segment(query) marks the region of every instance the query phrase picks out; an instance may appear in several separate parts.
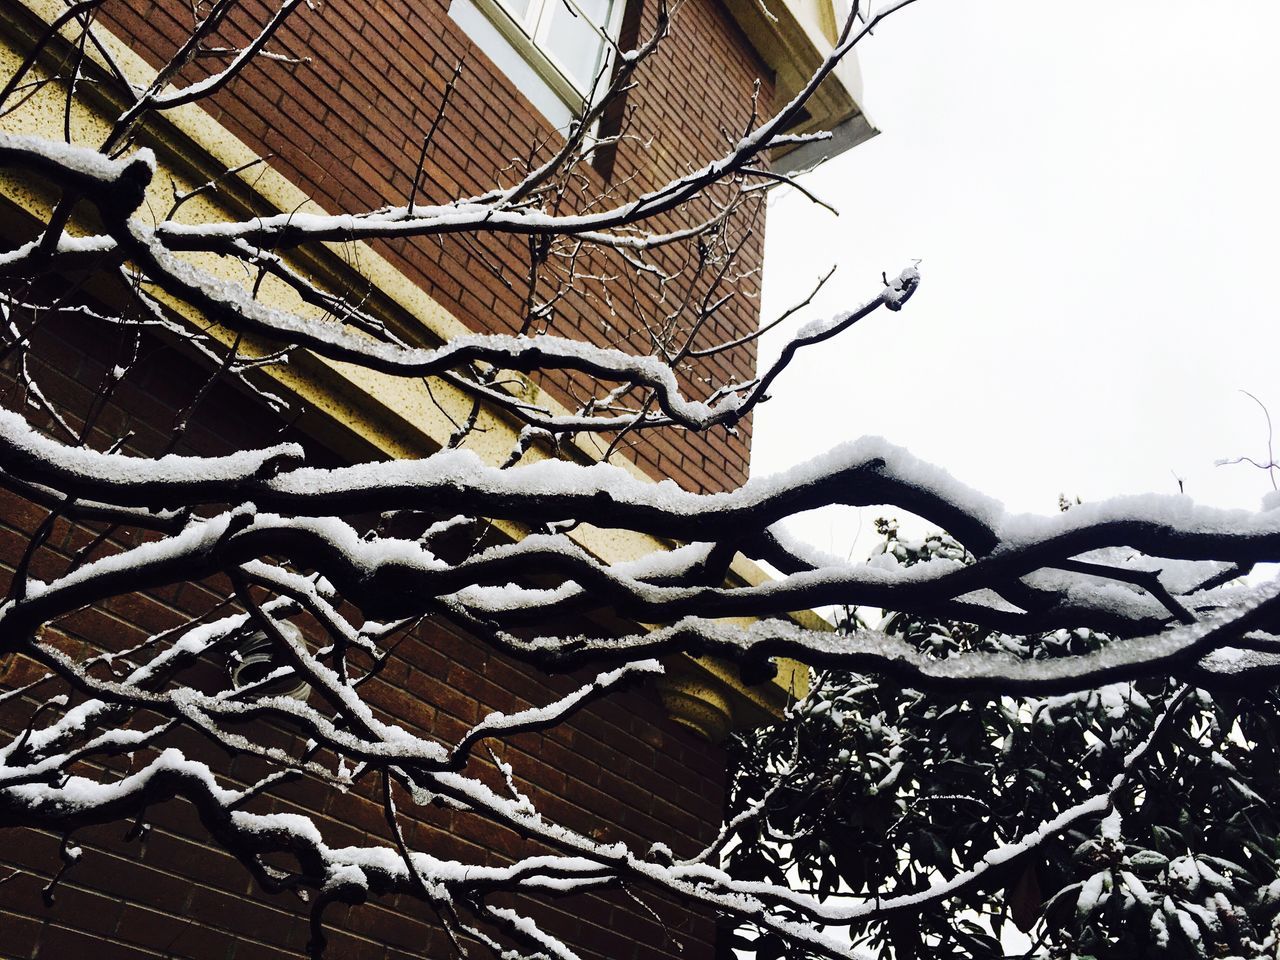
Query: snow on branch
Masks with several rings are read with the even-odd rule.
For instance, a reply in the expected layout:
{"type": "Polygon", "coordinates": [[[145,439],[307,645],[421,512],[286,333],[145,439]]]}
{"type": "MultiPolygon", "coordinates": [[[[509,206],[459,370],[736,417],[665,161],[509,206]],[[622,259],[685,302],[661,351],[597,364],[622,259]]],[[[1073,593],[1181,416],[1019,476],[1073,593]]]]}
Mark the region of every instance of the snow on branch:
{"type": "Polygon", "coordinates": [[[1146,676],[1247,686],[1272,683],[1280,673],[1280,585],[1238,579],[1280,556],[1280,499],[1256,513],[1211,510],[1182,497],[1120,498],[1049,516],[1010,516],[999,503],[879,437],[855,439],[804,465],[721,492],[697,493],[567,452],[575,436],[610,434],[611,451],[657,429],[681,438],[733,429],[776,388],[799,352],[907,307],[922,277],[910,266],[844,313],[799,328],[770,367],[736,381],[718,361],[750,348],[756,336],[720,324],[722,310],[755,284],[754,233],[766,152],[802,138],[789,131],[838,60],[904,1],[865,14],[856,2],[832,52],[789,104],[731,135],[726,151],[665,183],[583,194],[594,126],[642,76],[671,27],[665,6],[652,33],[605,78],[575,131],[512,165],[514,183],[441,203],[391,198],[377,210],[185,216],[252,163],[158,195],[156,158],[142,142],[163,113],[224,90],[305,5],[283,0],[220,71],[178,87],[180,70],[211,47],[235,0],[214,0],[171,60],[143,84],[130,84],[106,54],[92,59],[95,0],[82,0],[57,20],[0,93],[0,110],[60,82],[67,116],[82,109],[87,76],[120,105],[105,141],[92,147],[0,131],[0,167],[58,195],[37,236],[0,255],[1,362],[26,413],[0,410],[0,487],[22,507],[5,529],[27,522],[0,609],[0,656],[30,674],[0,697],[17,722],[0,728],[0,823],[68,832],[182,801],[264,889],[302,894],[312,906],[312,953],[323,950],[325,908],[396,893],[419,899],[458,943],[482,942],[498,955],[574,957],[526,901],[607,889],[680,901],[826,957],[847,956],[847,944],[824,928],[956,896],[965,885],[1106,809],[1155,741],[1133,750],[1109,787],[983,857],[979,866],[942,885],[837,907],[778,884],[736,877],[713,862],[727,836],[761,812],[748,810],[699,853],[611,840],[561,822],[504,748],[550,732],[625,687],[654,680],[685,654],[712,654],[750,667],[773,655],[866,672],[880,685],[995,698],[1017,692],[1069,692],[1146,676]],[[273,397],[264,370],[306,354],[459,392],[469,404],[442,450],[416,459],[333,466],[293,442],[200,456],[184,434],[202,413],[220,434],[213,396],[273,397]],[[386,308],[359,269],[360,242],[450,238],[522,306],[481,333],[433,345],[386,308]],[[429,644],[452,629],[550,676],[583,669],[540,699],[437,730],[387,708],[390,671],[406,689],[426,667],[400,659],[399,643],[429,644]],[[780,521],[830,504],[883,505],[925,518],[957,540],[958,553],[904,566],[888,555],[860,564],[787,542],[780,521]],[[977,650],[935,656],[888,629],[808,630],[787,614],[831,604],[952,620],[1016,634],[1088,626],[1109,636],[1091,652],[1047,655],[977,650]],[[172,423],[113,421],[105,413],[148,351],[173,342],[196,353],[204,373],[172,423]],[[333,843],[318,817],[273,808],[283,785],[301,780],[314,790],[358,793],[383,810],[382,833],[357,846],[333,843]],[[461,863],[427,850],[415,822],[437,806],[520,838],[501,855],[461,863]],[[104,377],[75,411],[54,389],[60,323],[101,347],[104,377]],[[112,618],[75,617],[186,589],[218,599],[200,615],[166,599],[166,627],[123,642],[112,618]],[[482,434],[485,410],[511,428],[511,453],[501,467],[462,447],[482,434]],[[593,344],[547,332],[570,301],[602,326],[593,344]],[[609,563],[583,531],[626,534],[639,557],[609,563]],[[737,557],[773,564],[780,578],[743,584],[730,574],[737,557]],[[35,79],[38,55],[68,57],[74,80],[35,79]],[[516,276],[486,245],[513,242],[524,275],[516,276]],[[515,375],[533,377],[558,399],[531,401],[515,375]],[[206,761],[174,745],[196,741],[232,762],[206,761]],[[618,333],[624,316],[634,318],[633,343],[618,333]]]}

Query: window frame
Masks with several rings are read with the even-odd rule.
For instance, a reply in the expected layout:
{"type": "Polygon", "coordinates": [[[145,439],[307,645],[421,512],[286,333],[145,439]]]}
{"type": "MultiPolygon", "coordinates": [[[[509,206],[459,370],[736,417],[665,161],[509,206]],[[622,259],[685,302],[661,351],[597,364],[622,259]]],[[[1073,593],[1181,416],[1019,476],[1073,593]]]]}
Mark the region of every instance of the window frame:
{"type": "Polygon", "coordinates": [[[580,118],[590,107],[591,85],[580,86],[573,78],[569,70],[558,61],[546,43],[556,6],[562,7],[571,15],[581,18],[601,40],[603,56],[596,75],[602,79],[594,92],[598,96],[604,92],[616,58],[618,38],[628,0],[612,0],[607,23],[602,27],[597,26],[579,7],[575,0],[528,0],[526,13],[521,19],[501,0],[470,0],[471,4],[485,17],[517,55],[521,56],[563,105],[573,118],[580,118]]]}

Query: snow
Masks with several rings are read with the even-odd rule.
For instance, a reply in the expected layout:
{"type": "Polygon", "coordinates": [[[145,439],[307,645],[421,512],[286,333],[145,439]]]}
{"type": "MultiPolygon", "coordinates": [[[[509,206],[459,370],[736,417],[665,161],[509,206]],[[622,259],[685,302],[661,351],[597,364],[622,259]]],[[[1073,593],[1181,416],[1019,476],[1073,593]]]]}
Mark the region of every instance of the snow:
{"type": "Polygon", "coordinates": [[[1225,675],[1246,674],[1252,671],[1274,670],[1280,666],[1280,638],[1277,638],[1277,649],[1272,652],[1228,646],[1220,647],[1207,653],[1198,663],[1201,668],[1211,673],[1225,675]]]}
{"type": "Polygon", "coordinates": [[[177,748],[168,748],[163,751],[144,769],[112,783],[104,783],[81,776],[68,776],[57,786],[41,783],[20,783],[8,785],[5,789],[10,795],[27,803],[34,809],[48,809],[65,814],[91,810],[131,796],[142,790],[153,778],[165,773],[175,773],[196,781],[219,802],[230,804],[237,798],[237,793],[218,787],[207,767],[202,764],[188,760],[177,748]]]}
{"type": "MultiPolygon", "coordinates": [[[[64,233],[58,237],[54,250],[55,254],[98,253],[106,253],[114,250],[117,244],[113,237],[102,235],[75,237],[64,233]]],[[[41,243],[39,238],[20,245],[12,250],[0,254],[0,265],[15,271],[22,261],[40,251],[41,243]]]]}
{"type": "MultiPolygon", "coordinates": [[[[843,312],[825,320],[810,321],[799,328],[794,337],[794,341],[815,341],[824,339],[840,331],[861,312],[856,310],[843,312]]],[[[882,302],[894,310],[899,309],[921,278],[917,267],[908,267],[886,285],[880,296],[882,302]]]]}
{"type": "MultiPolygon", "coordinates": [[[[850,636],[803,628],[788,620],[760,619],[744,627],[691,616],[641,634],[612,638],[578,636],[507,640],[517,649],[550,654],[563,649],[631,650],[638,653],[674,643],[737,658],[758,645],[766,646],[771,654],[802,657],[811,663],[891,669],[931,682],[961,681],[994,685],[1013,690],[1092,685],[1121,673],[1151,671],[1200,649],[1211,649],[1219,635],[1231,636],[1237,623],[1273,606],[1280,595],[1280,579],[1257,587],[1189,625],[1177,624],[1157,633],[1112,641],[1088,653],[1049,659],[1027,660],[1013,655],[974,651],[939,660],[922,653],[900,637],[866,628],[850,636]]],[[[1123,696],[1117,692],[1114,707],[1123,710],[1123,696]]]]}
{"type": "Polygon", "coordinates": [[[105,184],[111,184],[121,179],[129,168],[139,163],[154,173],[156,166],[155,154],[148,148],[137,149],[129,158],[112,159],[97,150],[43,138],[16,134],[0,131],[0,155],[10,153],[19,156],[26,155],[38,158],[52,165],[61,167],[105,184]]]}
{"type": "Polygon", "coordinates": [[[1109,871],[1101,870],[1091,875],[1082,885],[1077,900],[1076,909],[1078,915],[1085,916],[1091,914],[1105,899],[1109,892],[1111,875],[1109,871]]]}
{"type": "MultiPolygon", "coordinates": [[[[223,458],[164,457],[156,461],[67,447],[42,437],[15,414],[0,413],[0,446],[6,471],[78,496],[82,490],[131,502],[241,504],[215,517],[190,521],[179,533],[88,562],[49,585],[34,581],[0,608],[0,625],[54,619],[77,608],[85,595],[102,596],[226,551],[230,568],[259,588],[295,598],[262,611],[270,618],[305,614],[329,632],[332,646],[316,651],[293,629],[276,638],[325,697],[323,710],[290,699],[168,685],[168,668],[202,655],[252,624],[243,613],[190,628],[122,679],[103,680],[37,637],[31,649],[98,699],[45,701],[60,717],[0,750],[0,762],[31,752],[34,762],[0,769],[5,792],[38,812],[86,811],[139,795],[161,775],[221,806],[235,832],[318,855],[328,892],[362,891],[421,878],[434,899],[492,883],[516,890],[570,891],[608,881],[648,880],[673,896],[734,915],[755,914],[762,926],[833,951],[844,945],[773,911],[777,902],[831,923],[946,897],[984,872],[1025,856],[1047,838],[1097,818],[1101,839],[1118,844],[1123,823],[1112,797],[1148,744],[1134,751],[1110,788],[986,854],[975,868],[943,884],[905,893],[829,905],[764,884],[737,881],[701,858],[673,864],[671,850],[658,842],[642,858],[621,842],[605,843],[548,820],[515,787],[515,770],[494,757],[511,797],[452,767],[471,742],[549,725],[631,677],[661,673],[660,662],[644,658],[607,672],[553,703],[483,717],[453,750],[379,716],[331,662],[345,642],[379,655],[376,643],[401,624],[351,624],[336,610],[339,589],[393,571],[413,585],[405,602],[415,611],[444,607],[470,615],[547,611],[607,586],[635,611],[666,605],[692,611],[781,612],[795,596],[949,597],[1016,617],[1021,609],[995,591],[1011,585],[1047,591],[1069,615],[1105,613],[1147,631],[1084,656],[1037,662],[999,654],[965,654],[940,662],[886,632],[867,630],[850,637],[802,629],[783,619],[740,624],[695,614],[631,636],[508,638],[496,627],[497,640],[547,657],[594,648],[622,656],[708,648],[734,655],[783,650],[829,662],[882,667],[926,683],[1065,689],[1200,655],[1200,666],[1225,673],[1273,664],[1278,654],[1222,646],[1275,607],[1277,585],[1208,591],[1197,597],[1198,623],[1161,630],[1170,613],[1144,589],[1102,577],[1036,566],[1074,556],[1073,545],[1111,544],[1081,558],[1159,575],[1164,587],[1182,593],[1227,568],[1217,555],[1248,555],[1280,534],[1280,498],[1263,501],[1272,516],[1207,510],[1184,498],[1148,497],[1089,504],[1054,517],[1010,516],[1002,505],[878,437],[867,437],[732,493],[694,496],[668,481],[650,485],[610,466],[583,467],[551,461],[497,471],[466,451],[331,470],[297,466],[303,451],[289,444],[223,458]],[[151,746],[154,730],[116,729],[113,698],[154,709],[236,751],[254,751],[283,770],[302,770],[341,788],[370,770],[400,782],[414,799],[469,809],[569,854],[526,858],[509,865],[470,864],[382,846],[330,848],[315,820],[296,813],[259,814],[233,808],[266,781],[237,792],[221,787],[207,768],[170,749],[115,783],[57,775],[75,761],[71,749],[151,746]],[[889,555],[862,565],[783,544],[810,567],[783,582],[744,587],[662,585],[699,567],[721,539],[750,536],[809,503],[865,504],[902,503],[950,530],[983,558],[974,566],[948,556],[906,567],[889,555]],[[326,510],[327,502],[387,504],[444,516],[589,521],[692,542],[610,567],[564,536],[531,536],[450,565],[421,540],[371,537],[326,510]],[[324,759],[314,763],[247,740],[242,722],[264,713],[297,727],[324,759]],[[233,551],[294,543],[293,570],[233,551]],[[585,575],[545,590],[526,585],[554,564],[585,575]],[[1134,530],[1175,554],[1175,561],[1132,554],[1134,530]]],[[[535,207],[505,206],[501,197],[334,216],[298,213],[234,223],[130,227],[167,280],[238,315],[246,326],[396,375],[427,376],[474,362],[521,370],[569,369],[654,388],[665,416],[690,426],[730,423],[764,390],[764,381],[723,386],[707,401],[686,400],[666,363],[553,337],[464,336],[434,350],[377,342],[336,324],[264,306],[242,286],[206,274],[167,247],[231,249],[249,261],[277,241],[427,234],[481,224],[502,231],[543,227],[569,234],[612,228],[638,211],[661,208],[666,195],[658,192],[598,213],[558,217],[535,207]]],[[[92,151],[0,135],[0,151],[23,152],[110,185],[154,160],[144,153],[116,161],[92,151]]],[[[778,119],[742,138],[732,154],[685,176],[690,189],[763,148],[783,125],[778,119]]],[[[557,956],[571,953],[523,915],[498,907],[492,913],[557,956]]],[[[1128,684],[1112,683],[1094,694],[1109,718],[1122,721],[1136,702],[1128,684]]],[[[896,311],[920,281],[914,267],[888,282],[877,303],[896,311]]],[[[1107,897],[1114,875],[1103,869],[1081,884],[1076,906],[1089,911],[1107,897]]],[[[896,747],[873,760],[885,771],[871,792],[894,791],[904,766],[896,747]]],[[[229,69],[152,102],[161,108],[210,91],[231,73],[229,69]]],[[[857,310],[802,329],[799,340],[817,342],[856,320],[857,310]]],[[[59,253],[108,253],[116,239],[61,237],[59,253]]],[[[1174,860],[1170,875],[1214,887],[1214,871],[1174,860]]],[[[1170,906],[1170,915],[1190,937],[1200,913],[1170,906]]],[[[567,417],[555,423],[616,423],[617,418],[567,417]]],[[[1150,896],[1135,876],[1120,874],[1136,897],[1150,896]]],[[[30,245],[0,257],[11,264],[35,251],[30,245]]],[[[823,701],[812,712],[840,711],[823,701]]]]}
{"type": "MultiPolygon", "coordinates": [[[[716,520],[725,530],[742,531],[741,517],[784,510],[796,487],[825,486],[824,496],[854,500],[887,485],[948,510],[959,504],[978,531],[997,544],[991,556],[999,562],[1122,516],[1222,538],[1268,536],[1273,519],[1201,510],[1178,498],[1149,500],[1046,518],[1007,517],[999,506],[878,439],[847,444],[827,457],[780,476],[753,481],[737,493],[696,496],[668,484],[644,484],[612,467],[543,463],[502,471],[487,467],[469,452],[451,451],[424,460],[326,470],[299,467],[261,479],[252,464],[239,463],[239,481],[263,502],[290,506],[313,497],[375,495],[453,514],[477,503],[522,506],[561,496],[571,517],[584,502],[616,513],[616,522],[644,527],[653,516],[665,515],[676,525],[716,520]]],[[[466,806],[573,855],[488,868],[411,853],[412,870],[392,847],[328,849],[315,822],[301,815],[232,813],[234,828],[259,835],[281,834],[309,845],[323,858],[329,890],[367,890],[420,877],[441,897],[470,884],[490,881],[525,890],[566,891],[594,884],[603,872],[640,876],[720,909],[756,910],[775,897],[822,922],[842,922],[949,896],[963,883],[1018,856],[1080,821],[1100,816],[1100,836],[1118,842],[1122,823],[1108,792],[1089,798],[1020,839],[988,852],[977,867],[946,883],[851,904],[822,904],[760,884],[739,882],[697,859],[676,864],[658,847],[639,858],[623,844],[603,844],[548,821],[514,787],[514,771],[498,763],[515,796],[499,796],[475,779],[444,769],[458,754],[374,716],[357,692],[294,636],[287,636],[310,679],[338,705],[347,729],[304,704],[268,697],[252,705],[301,720],[315,744],[335,747],[360,763],[413,763],[422,781],[410,790],[416,800],[466,806]]],[[[1280,589],[1274,583],[1209,591],[1201,599],[1218,607],[1193,623],[1110,644],[1094,654],[1030,662],[1010,655],[966,654],[940,661],[921,654],[900,638],[868,629],[848,638],[769,619],[745,627],[693,616],[630,638],[540,638],[525,645],[536,653],[591,646],[641,655],[665,643],[687,641],[740,656],[758,643],[831,662],[886,666],[931,682],[963,681],[1034,687],[1069,686],[1202,651],[1274,602],[1280,589]]],[[[908,567],[891,560],[862,565],[808,553],[817,567],[779,583],[744,588],[670,587],[644,581],[686,574],[707,558],[711,545],[703,541],[610,568],[561,536],[538,536],[481,551],[466,562],[479,571],[554,561],[586,565],[634,598],[656,603],[732,597],[779,604],[789,591],[915,588],[953,582],[965,597],[1003,603],[999,596],[974,589],[984,569],[944,556],[908,567]]],[[[458,573],[419,540],[369,539],[338,517],[297,515],[246,508],[189,523],[179,534],[90,562],[54,585],[32,584],[27,597],[0,608],[0,618],[73,588],[138,573],[243,537],[279,533],[308,534],[341,562],[326,564],[339,584],[338,567],[369,578],[388,568],[420,575],[425,586],[458,573]]],[[[469,731],[461,745],[551,723],[630,676],[662,670],[655,660],[640,660],[599,677],[554,703],[510,713],[490,713],[469,731]]],[[[1133,586],[1059,570],[1029,574],[1024,581],[1081,604],[1131,617],[1168,616],[1157,602],[1133,586]]],[[[476,610],[526,609],[578,595],[582,588],[570,580],[547,592],[507,583],[473,586],[441,595],[476,610]]],[[[142,780],[105,785],[74,778],[59,786],[14,784],[24,801],[40,808],[83,808],[128,795],[142,780]]],[[[212,724],[251,706],[183,688],[165,695],[180,715],[237,750],[251,745],[212,724]]],[[[248,577],[310,603],[321,618],[329,616],[320,579],[252,559],[242,569],[248,577]]],[[[169,649],[125,682],[138,684],[171,658],[198,655],[246,621],[239,614],[175,636],[169,649]]],[[[1222,568],[1197,561],[1178,567],[1121,552],[1089,554],[1089,560],[1155,571],[1173,588],[1189,588],[1222,568]]],[[[107,708],[91,699],[31,735],[34,748],[44,749],[85,731],[107,708]]],[[[229,805],[242,794],[219,788],[205,769],[167,752],[160,767],[190,776],[229,805]]],[[[1094,693],[1107,715],[1122,720],[1135,701],[1130,686],[1113,682],[1094,693]]],[[[1076,907],[1088,911],[1108,897],[1113,874],[1100,870],[1080,886],[1076,907]]],[[[151,469],[118,455],[90,454],[92,466],[110,478],[151,469]]],[[[20,771],[0,770],[1,782],[58,769],[62,754],[20,771]]],[[[904,764],[891,753],[874,792],[893,790],[904,764]]],[[[1225,669],[1250,659],[1257,651],[1223,650],[1204,659],[1225,669]]],[[[823,942],[821,934],[772,916],[768,924],[808,942],[823,942]]],[[[334,636],[371,643],[385,628],[366,623],[371,636],[334,622],[334,636]]],[[[324,771],[332,783],[354,775],[344,758],[324,771]]],[[[159,463],[168,479],[192,477],[189,465],[159,463]]],[[[1127,897],[1150,896],[1144,886],[1121,873],[1127,897]]],[[[7,430],[34,450],[31,431],[7,430]]],[[[1176,922],[1196,924],[1195,915],[1183,910],[1176,922]]]]}
{"type": "Polygon", "coordinates": [[[460,743],[468,744],[484,737],[548,726],[561,720],[588,699],[607,691],[624,680],[643,674],[661,674],[666,670],[658,660],[646,659],[633,661],[615,669],[601,673],[594,680],[552,703],[508,714],[496,711],[490,713],[468,731],[460,743]]]}
{"type": "Polygon", "coordinates": [[[251,450],[220,457],[200,457],[171,454],[152,459],[104,453],[85,448],[71,447],[39,435],[19,414],[0,409],[0,446],[7,470],[39,480],[109,485],[122,493],[130,489],[188,485],[195,487],[239,484],[259,476],[269,467],[303,459],[302,448],[295,444],[282,444],[259,450],[251,450]]]}
{"type": "Polygon", "coordinates": [[[303,467],[285,472],[263,484],[268,490],[291,497],[353,495],[378,490],[394,498],[398,491],[414,491],[418,497],[473,491],[491,501],[539,498],[553,502],[560,497],[639,507],[651,512],[642,517],[616,516],[618,525],[660,522],[652,513],[659,511],[672,515],[672,524],[692,518],[742,515],[754,510],[767,512],[773,502],[793,498],[796,490],[821,487],[833,502],[866,503],[881,490],[861,490],[858,480],[866,478],[872,488],[899,484],[911,492],[968,512],[980,526],[995,526],[1002,512],[998,504],[955,482],[946,472],[923,463],[880,438],[867,437],[839,445],[827,454],[780,474],[750,481],[733,493],[693,494],[682,490],[671,480],[649,483],[607,463],[585,466],[550,460],[505,470],[490,467],[469,450],[446,451],[424,460],[408,460],[327,470],[303,467]]]}

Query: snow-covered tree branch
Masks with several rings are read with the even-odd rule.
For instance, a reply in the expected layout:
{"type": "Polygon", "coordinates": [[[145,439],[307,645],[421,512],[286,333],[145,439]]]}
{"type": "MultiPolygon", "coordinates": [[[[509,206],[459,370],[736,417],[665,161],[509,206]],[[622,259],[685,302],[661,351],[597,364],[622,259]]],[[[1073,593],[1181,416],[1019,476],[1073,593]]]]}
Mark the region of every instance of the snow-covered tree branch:
{"type": "Polygon", "coordinates": [[[908,265],[843,314],[805,327],[753,379],[693,384],[689,364],[747,347],[750,332],[721,336],[714,319],[753,268],[741,256],[757,218],[769,152],[799,139],[788,131],[837,62],[903,2],[868,11],[855,2],[833,51],[795,98],[681,176],[653,189],[584,194],[581,173],[602,145],[591,130],[677,27],[668,15],[599,82],[578,126],[487,193],[440,202],[388,199],[379,209],[211,217],[188,215],[220,179],[173,188],[168,211],[155,203],[167,161],[152,132],[159,116],[216,95],[271,49],[282,23],[308,13],[296,0],[276,4],[240,46],[214,46],[237,0],[207,3],[187,42],[143,85],[130,80],[102,41],[94,16],[107,0],[82,0],[46,29],[0,91],[3,117],[32,97],[107,114],[104,137],[54,139],[0,128],[0,171],[48,198],[38,229],[0,255],[1,352],[11,409],[0,412],[0,483],[34,518],[5,568],[8,586],[0,607],[0,656],[30,675],[1,694],[0,827],[39,827],[66,835],[90,825],[140,819],[162,803],[189,803],[209,835],[270,891],[296,891],[312,904],[312,953],[323,951],[326,907],[403,893],[436,915],[457,944],[526,956],[577,956],[539,923],[532,901],[605,888],[668,897],[817,956],[847,956],[839,929],[944,902],[1082,822],[1104,818],[1164,738],[1185,696],[1180,692],[1099,789],[1012,836],[994,838],[948,881],[859,892],[849,903],[720,867],[719,850],[636,849],[560,823],[488,746],[563,723],[588,704],[659,674],[683,654],[710,654],[755,668],[772,656],[867,675],[883,691],[926,690],[992,702],[1014,695],[1067,696],[1107,684],[1151,680],[1264,691],[1280,673],[1280,587],[1245,575],[1280,558],[1280,498],[1256,513],[1213,511],[1176,496],[1091,503],[1053,516],[1018,516],[880,438],[851,439],[817,460],[725,492],[691,492],[582,455],[582,438],[604,437],[611,453],[639,435],[730,432],[777,388],[800,351],[904,309],[922,277],[908,265]],[[209,393],[233,384],[287,427],[290,401],[272,370],[314,359],[458,391],[472,406],[438,452],[417,459],[334,465],[291,440],[215,455],[183,444],[209,393]],[[367,290],[335,284],[315,266],[333,246],[499,236],[528,239],[526,277],[494,263],[500,281],[522,286],[520,334],[473,334],[434,344],[388,321],[367,290]],[[388,713],[372,694],[398,640],[431,618],[547,672],[584,671],[576,690],[525,710],[485,715],[457,736],[425,735],[388,713]],[[780,532],[787,517],[830,504],[889,505],[945,528],[957,547],[906,565],[889,553],[868,564],[819,555],[780,532]],[[817,631],[789,615],[825,605],[863,606],[1017,636],[1086,629],[1106,639],[1085,649],[923,649],[887,626],[817,631]],[[163,443],[148,445],[102,413],[139,358],[157,343],[178,344],[203,364],[208,380],[191,386],[163,443]],[[359,846],[335,841],[304,813],[262,813],[259,802],[294,783],[376,796],[384,812],[383,834],[359,846]],[[463,811],[514,832],[522,845],[501,863],[443,858],[414,844],[414,818],[433,808],[463,811]],[[81,402],[48,387],[47,327],[68,322],[120,358],[81,402]],[[76,618],[190,584],[215,584],[219,603],[159,625],[140,643],[121,644],[106,619],[76,618]],[[561,300],[588,290],[603,323],[623,299],[643,318],[644,353],[543,332],[561,300]],[[503,419],[513,436],[507,458],[489,463],[467,448],[484,410],[503,419]],[[639,534],[648,555],[610,563],[578,535],[582,527],[639,534]],[[750,585],[729,576],[736,558],[772,564],[779,577],[750,585]],[[246,765],[234,769],[174,747],[181,732],[246,765]],[[517,373],[548,386],[535,402],[511,385],[517,373]],[[218,66],[195,79],[183,71],[207,58],[218,66]]]}

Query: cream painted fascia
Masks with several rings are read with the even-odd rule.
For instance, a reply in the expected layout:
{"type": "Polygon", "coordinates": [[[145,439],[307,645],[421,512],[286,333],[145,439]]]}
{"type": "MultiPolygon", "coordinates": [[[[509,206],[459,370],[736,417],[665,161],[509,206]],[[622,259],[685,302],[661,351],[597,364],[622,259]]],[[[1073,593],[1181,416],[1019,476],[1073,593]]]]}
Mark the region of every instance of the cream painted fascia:
{"type": "MultiPolygon", "coordinates": [[[[795,96],[834,47],[840,25],[832,0],[724,0],[725,6],[761,58],[775,73],[775,105],[780,106],[795,96]]],[[[788,172],[809,168],[878,134],[861,107],[862,81],[855,50],[844,56],[805,107],[809,116],[793,128],[792,133],[833,132],[830,140],[789,150],[778,150],[773,154],[775,171],[788,172]]]]}
{"type": "MultiPolygon", "coordinates": [[[[469,399],[446,384],[393,377],[304,353],[286,366],[266,367],[271,386],[296,396],[310,410],[308,427],[345,455],[390,458],[420,457],[438,450],[472,407],[469,399]]],[[[291,259],[291,264],[331,289],[369,288],[366,310],[391,324],[418,332],[426,342],[440,343],[472,331],[367,244],[322,244],[291,259]]],[[[174,187],[186,191],[214,176],[252,163],[258,156],[197,104],[172,109],[149,123],[142,138],[157,152],[161,166],[148,191],[148,202],[155,210],[168,210],[174,187]]],[[[281,211],[326,212],[268,163],[256,164],[185,204],[185,218],[199,222],[281,211]]],[[[788,701],[807,692],[807,671],[798,664],[783,660],[773,683],[745,686],[732,668],[711,658],[688,657],[676,673],[691,672],[726,686],[737,724],[754,724],[778,714],[788,701]]],[[[0,76],[11,76],[36,32],[66,9],[58,0],[27,0],[0,8],[0,76]]],[[[668,548],[673,544],[631,531],[601,530],[584,525],[572,534],[580,545],[604,562],[620,562],[668,548]]],[[[62,139],[62,99],[53,85],[19,109],[0,117],[0,129],[13,133],[62,139]]],[[[487,410],[466,445],[488,462],[502,462],[516,440],[519,426],[487,410]]],[[[10,211],[42,223],[48,216],[52,198],[28,180],[0,172],[0,196],[10,211]]],[[[101,142],[107,134],[106,102],[90,108],[83,97],[73,106],[72,125],[78,142],[101,142]]],[[[135,83],[144,84],[155,72],[123,42],[102,30],[102,41],[113,59],[135,83]]],[[[518,373],[511,378],[521,397],[559,414],[569,411],[518,373]]],[[[762,569],[739,555],[732,564],[730,582],[755,585],[770,579],[762,569]]],[[[579,441],[575,452],[583,462],[600,461],[604,451],[589,437],[579,441]]],[[[205,257],[197,265],[217,277],[238,280],[221,258],[205,257]]],[[[277,296],[279,307],[301,312],[303,306],[278,286],[263,297],[277,296]]],[[[648,482],[652,480],[631,460],[616,454],[609,461],[648,482]]],[[[803,625],[822,629],[826,621],[804,610],[794,616],[803,625]]],[[[175,314],[194,324],[198,320],[184,304],[170,303],[175,314]]],[[[513,538],[521,536],[519,525],[507,524],[503,530],[513,538]]],[[[531,449],[528,460],[541,459],[545,454],[531,449]]],[[[229,344],[230,332],[212,331],[229,344]]],[[[16,216],[2,218],[17,231],[16,216]]],[[[97,69],[104,65],[90,47],[97,69]]]]}

